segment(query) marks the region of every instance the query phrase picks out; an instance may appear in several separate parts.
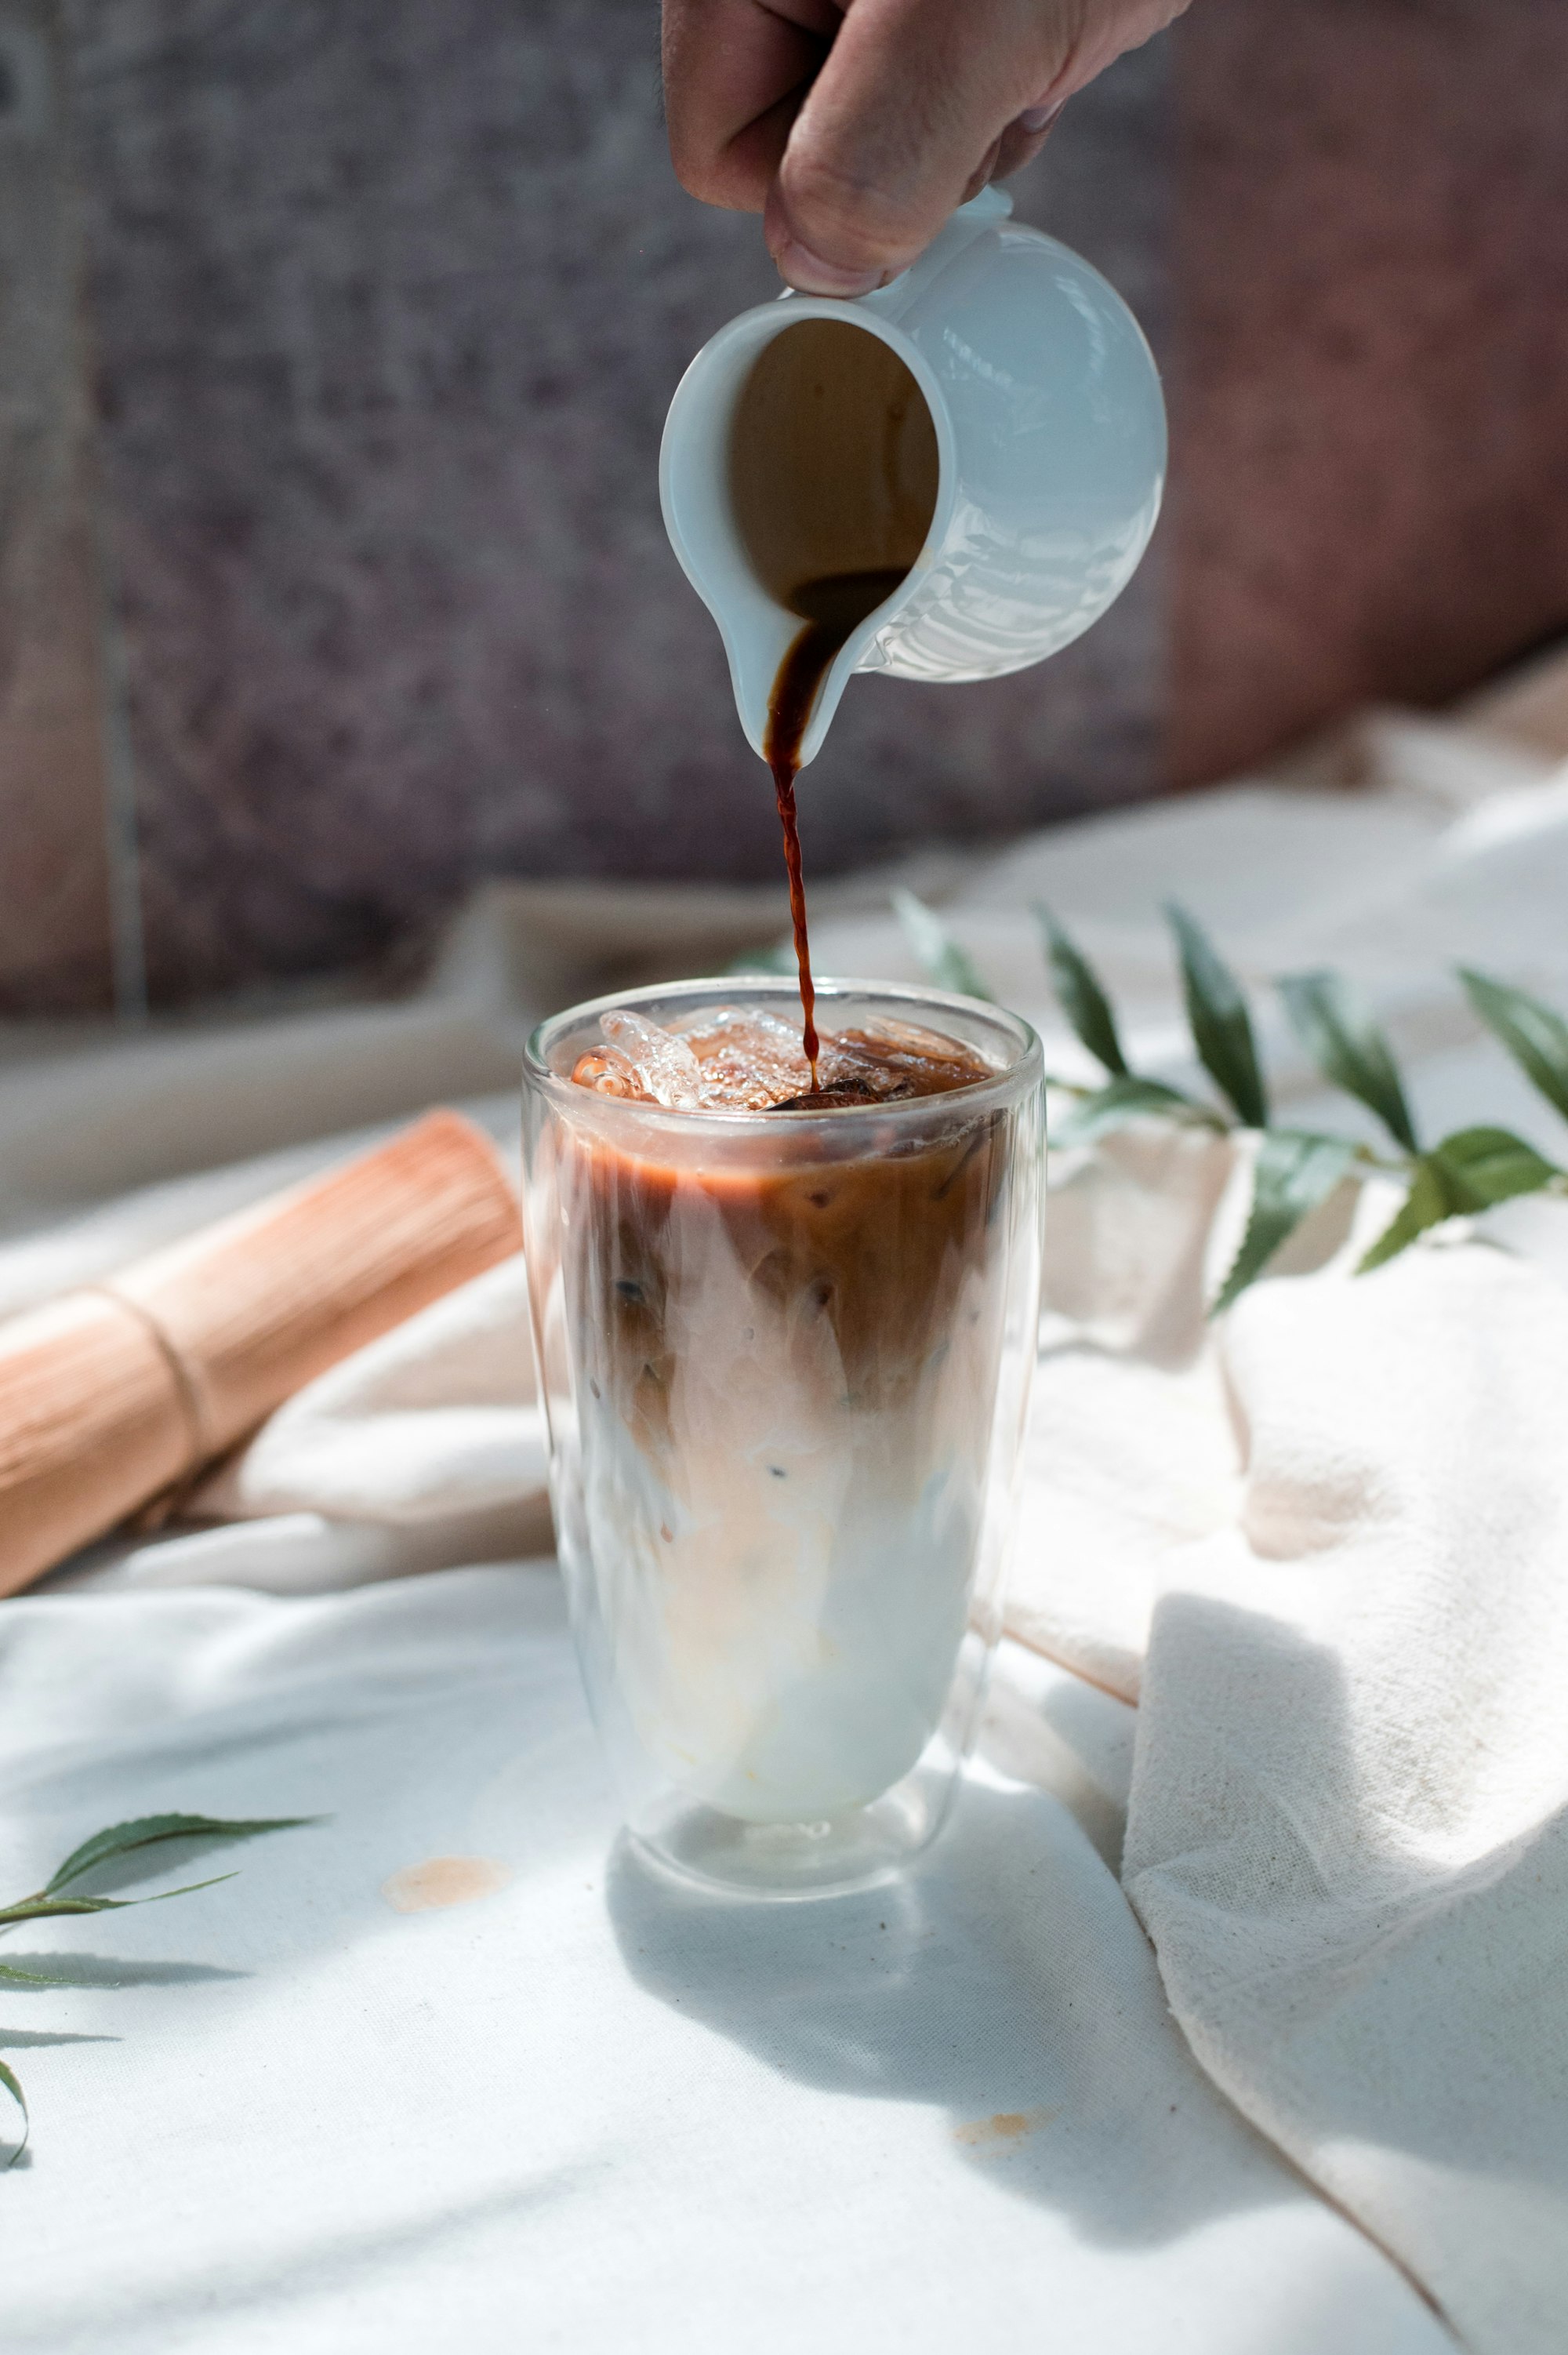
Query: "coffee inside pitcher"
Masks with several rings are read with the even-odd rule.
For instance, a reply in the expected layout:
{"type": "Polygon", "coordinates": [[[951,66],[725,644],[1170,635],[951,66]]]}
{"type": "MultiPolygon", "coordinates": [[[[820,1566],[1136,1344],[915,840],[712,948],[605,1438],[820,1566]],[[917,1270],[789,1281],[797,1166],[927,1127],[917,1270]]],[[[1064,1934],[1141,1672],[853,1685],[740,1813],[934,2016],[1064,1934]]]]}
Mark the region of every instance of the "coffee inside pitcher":
{"type": "Polygon", "coordinates": [[[879,336],[840,320],[812,318],[783,328],[760,352],[741,390],[730,431],[729,486],[732,513],[752,569],[778,602],[810,623],[842,620],[844,635],[906,576],[919,556],[935,511],[939,471],[936,433],[926,401],[906,365],[879,336]]]}
{"type": "Polygon", "coordinates": [[[825,674],[851,634],[904,581],[920,556],[936,509],[940,462],[930,410],[910,370],[881,337],[841,320],[813,318],[787,326],[763,348],[742,387],[730,430],[729,487],[732,514],[752,570],[771,596],[803,623],[774,679],[765,745],[783,827],[795,945],[800,977],[804,1050],[816,1082],[818,1045],[794,788],[801,743],[825,674]]]}

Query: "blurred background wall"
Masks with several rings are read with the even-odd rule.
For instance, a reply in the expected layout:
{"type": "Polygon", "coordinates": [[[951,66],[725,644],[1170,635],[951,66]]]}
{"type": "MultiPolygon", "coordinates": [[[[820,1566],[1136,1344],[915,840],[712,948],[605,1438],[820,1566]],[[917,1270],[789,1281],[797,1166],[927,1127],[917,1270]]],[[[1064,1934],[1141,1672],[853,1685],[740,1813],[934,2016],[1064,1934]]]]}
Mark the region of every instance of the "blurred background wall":
{"type": "Polygon", "coordinates": [[[1213,778],[1367,699],[1439,703],[1568,625],[1568,8],[1552,0],[1194,0],[1174,48],[1178,156],[1172,254],[1179,348],[1166,564],[1171,578],[1169,776],[1181,783],[1213,778]]]}
{"type": "MultiPolygon", "coordinates": [[[[376,963],[423,940],[482,875],[772,878],[779,851],[766,776],[740,741],[716,635],[668,553],[654,470],[663,409],[684,362],[715,325],[776,288],[756,222],[701,208],[673,185],[659,117],[653,0],[0,0],[0,1009],[165,1003],[376,963]]],[[[1199,0],[1180,27],[1072,102],[1040,162],[1014,185],[1019,211],[1087,252],[1134,303],[1169,373],[1175,432],[1171,504],[1145,570],[1107,622],[1049,666],[964,689],[858,681],[803,794],[809,859],[819,876],[930,837],[973,839],[1220,776],[1370,698],[1440,700],[1568,623],[1568,10],[1542,0],[1199,0]]]]}

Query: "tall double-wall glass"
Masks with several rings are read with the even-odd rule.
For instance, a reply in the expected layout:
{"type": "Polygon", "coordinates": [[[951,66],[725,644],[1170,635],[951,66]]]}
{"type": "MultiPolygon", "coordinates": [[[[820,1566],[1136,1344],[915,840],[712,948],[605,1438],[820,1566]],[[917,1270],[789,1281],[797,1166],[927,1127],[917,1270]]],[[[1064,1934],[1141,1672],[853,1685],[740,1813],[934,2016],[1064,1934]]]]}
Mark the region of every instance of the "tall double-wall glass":
{"type": "Polygon", "coordinates": [[[844,983],[821,985],[817,1018],[826,1028],[911,1023],[965,1045],[987,1075],[946,1095],[820,1109],[692,1113],[598,1094],[569,1076],[617,1007],[678,1028],[707,1007],[741,1004],[799,1019],[792,983],[735,979],[672,985],[581,1006],[541,1026],[527,1049],[524,1095],[525,1212],[530,1289],[559,1548],[587,1689],[635,1843],[664,1867],[700,1881],[771,1897],[863,1887],[895,1870],[938,1831],[976,1729],[987,1668],[1001,1628],[1005,1566],[1039,1313],[1043,1090],[1039,1042],[1023,1021],[965,997],[844,983]]]}

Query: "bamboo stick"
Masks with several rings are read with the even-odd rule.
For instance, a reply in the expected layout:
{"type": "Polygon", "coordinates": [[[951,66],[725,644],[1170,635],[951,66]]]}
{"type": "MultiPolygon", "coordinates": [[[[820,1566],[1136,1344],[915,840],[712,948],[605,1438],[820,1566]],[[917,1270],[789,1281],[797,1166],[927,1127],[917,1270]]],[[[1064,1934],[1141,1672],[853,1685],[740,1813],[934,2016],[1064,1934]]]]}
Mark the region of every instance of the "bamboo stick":
{"type": "Polygon", "coordinates": [[[422,1307],[522,1247],[517,1200],[489,1139],[457,1114],[431,1113],[381,1147],[145,1258],[109,1279],[0,1325],[0,1595],[12,1593],[226,1452],[309,1380],[422,1307]]]}

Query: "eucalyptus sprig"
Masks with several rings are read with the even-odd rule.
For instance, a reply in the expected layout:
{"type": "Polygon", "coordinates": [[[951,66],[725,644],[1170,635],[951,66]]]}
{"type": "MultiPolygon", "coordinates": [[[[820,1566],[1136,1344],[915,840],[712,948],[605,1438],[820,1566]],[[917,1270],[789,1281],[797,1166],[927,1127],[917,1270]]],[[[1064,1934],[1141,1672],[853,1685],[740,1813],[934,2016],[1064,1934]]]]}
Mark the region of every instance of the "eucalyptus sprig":
{"type": "MultiPolygon", "coordinates": [[[[1217,1092],[1213,1103],[1130,1069],[1111,1002],[1093,967],[1048,909],[1036,905],[1047,964],[1057,1001],[1075,1035],[1107,1075],[1097,1087],[1054,1082],[1075,1100],[1053,1135],[1063,1146],[1092,1143],[1137,1118],[1150,1116],[1257,1135],[1248,1219],[1238,1251],[1211,1306],[1211,1315],[1225,1309],[1265,1271],[1298,1228],[1349,1177],[1378,1173],[1404,1178],[1404,1199],[1395,1216],[1359,1262],[1358,1273],[1383,1265],[1442,1220],[1536,1191],[1568,1197],[1568,1176],[1525,1140],[1496,1125],[1473,1125],[1423,1146],[1391,1045],[1342,977],[1325,970],[1282,977],[1276,985],[1293,1030],[1326,1080],[1370,1111],[1389,1137],[1388,1147],[1377,1150],[1359,1139],[1275,1124],[1245,993],[1195,918],[1175,904],[1166,910],[1178,950],[1187,1020],[1198,1060],[1217,1092]]],[[[1474,1009],[1543,1097],[1568,1120],[1568,1019],[1531,994],[1468,968],[1457,970],[1474,1009]]],[[[938,985],[991,996],[957,977],[975,967],[934,911],[905,891],[895,904],[923,967],[938,985]]]]}
{"type": "Polygon", "coordinates": [[[892,905],[928,978],[944,989],[991,1002],[992,994],[981,979],[972,959],[924,901],[910,890],[897,886],[891,894],[892,905]]]}
{"type": "MultiPolygon", "coordinates": [[[[123,1879],[132,1880],[159,1870],[161,1859],[143,1854],[174,1841],[198,1841],[205,1846],[221,1846],[320,1821],[318,1817],[263,1819],[223,1819],[172,1812],[132,1820],[101,1830],[73,1849],[39,1890],[0,1908],[0,1931],[49,1919],[81,1917],[189,1894],[235,1877],[231,1871],[136,1899],[65,1892],[106,1867],[120,1865],[123,1879]]],[[[79,1983],[69,1975],[0,1963],[0,1985],[35,1987],[69,1987],[79,1983]]],[[[30,2118],[22,2085],[10,2066],[0,2060],[0,2084],[20,2112],[23,2132],[5,2164],[8,2169],[20,2157],[28,2138],[30,2118]]]]}
{"type": "Polygon", "coordinates": [[[1058,1129],[1058,1141],[1065,1145],[1089,1143],[1149,1113],[1219,1126],[1219,1116],[1186,1094],[1162,1082],[1134,1072],[1128,1063],[1112,1007],[1096,973],[1044,904],[1036,902],[1034,912],[1041,929],[1048,966],[1056,996],[1077,1038],[1107,1073],[1107,1081],[1096,1090],[1080,1092],[1080,1100],[1058,1129]]]}

